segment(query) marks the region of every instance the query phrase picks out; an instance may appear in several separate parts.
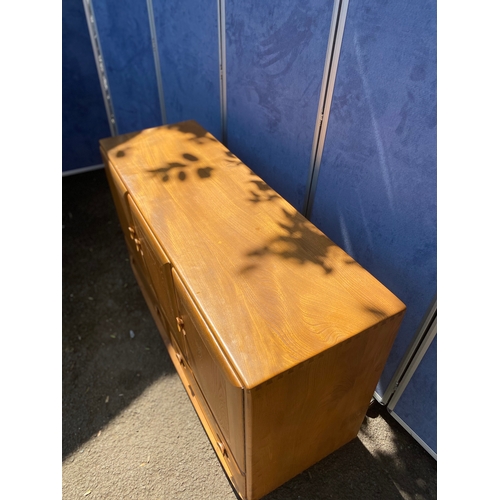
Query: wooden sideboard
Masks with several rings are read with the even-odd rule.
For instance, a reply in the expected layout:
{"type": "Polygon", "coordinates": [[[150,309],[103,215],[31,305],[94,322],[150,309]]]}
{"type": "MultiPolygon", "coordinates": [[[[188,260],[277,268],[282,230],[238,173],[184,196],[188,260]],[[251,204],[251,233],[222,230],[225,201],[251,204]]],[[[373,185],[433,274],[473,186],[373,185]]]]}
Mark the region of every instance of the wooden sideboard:
{"type": "Polygon", "coordinates": [[[405,305],[360,265],[305,218],[195,121],[189,121],[100,140],[100,146],[111,190],[127,244],[133,270],[171,358],[220,461],[238,494],[244,499],[258,499],[356,437],[405,312],[405,305]]]}

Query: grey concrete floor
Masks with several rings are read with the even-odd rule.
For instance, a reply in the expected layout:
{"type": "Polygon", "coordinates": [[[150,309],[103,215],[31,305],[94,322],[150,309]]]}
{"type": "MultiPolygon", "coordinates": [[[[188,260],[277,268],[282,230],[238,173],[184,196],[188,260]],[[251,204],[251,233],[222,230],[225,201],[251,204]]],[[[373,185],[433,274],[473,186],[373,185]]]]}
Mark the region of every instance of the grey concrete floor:
{"type": "MultiPolygon", "coordinates": [[[[103,170],[63,177],[63,380],[62,491],[64,499],[180,499],[237,499],[177,375],[131,271],[123,237],[103,170]]],[[[390,415],[383,411],[377,418],[366,417],[357,438],[266,496],[266,500],[303,499],[436,499],[437,463],[390,415]]]]}

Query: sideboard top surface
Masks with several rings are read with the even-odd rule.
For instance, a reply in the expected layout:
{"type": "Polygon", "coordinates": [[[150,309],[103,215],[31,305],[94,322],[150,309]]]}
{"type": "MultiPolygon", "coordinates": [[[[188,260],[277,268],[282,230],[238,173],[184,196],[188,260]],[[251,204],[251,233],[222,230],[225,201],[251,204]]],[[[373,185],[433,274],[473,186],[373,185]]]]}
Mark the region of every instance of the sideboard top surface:
{"type": "Polygon", "coordinates": [[[404,313],[405,305],[384,286],[296,210],[209,133],[193,120],[101,140],[101,150],[118,174],[186,286],[244,387],[250,389],[394,315],[404,313]]]}

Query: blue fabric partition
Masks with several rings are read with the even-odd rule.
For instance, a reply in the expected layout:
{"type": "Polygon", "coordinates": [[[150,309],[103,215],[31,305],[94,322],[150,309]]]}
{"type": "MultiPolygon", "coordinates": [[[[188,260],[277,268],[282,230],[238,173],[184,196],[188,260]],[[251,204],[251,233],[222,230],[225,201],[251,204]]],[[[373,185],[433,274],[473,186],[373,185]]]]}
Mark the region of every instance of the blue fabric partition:
{"type": "Polygon", "coordinates": [[[227,94],[227,113],[228,147],[235,154],[296,208],[302,211],[308,173],[331,19],[333,8],[333,0],[293,0],[269,2],[238,2],[234,0],[226,0],[227,94]]]}
{"type": "Polygon", "coordinates": [[[146,0],[120,0],[119,2],[111,0],[94,0],[93,5],[100,42],[119,134],[126,133],[160,125],[162,121],[158,90],[146,0]]]}
{"type": "Polygon", "coordinates": [[[220,140],[221,136],[219,55],[217,1],[189,0],[153,0],[157,38],[167,119],[168,124],[190,119],[194,119],[220,140]]]}
{"type": "Polygon", "coordinates": [[[408,305],[407,312],[376,392],[382,395],[398,366],[436,292],[436,0],[423,0],[418,2],[351,0],[348,12],[331,111],[311,220],[408,305]]]}
{"type": "Polygon", "coordinates": [[[400,418],[437,454],[437,389],[436,385],[437,375],[437,336],[436,336],[427,351],[417,369],[413,375],[396,405],[393,411],[400,418]]]}
{"type": "Polygon", "coordinates": [[[62,4],[62,120],[62,170],[67,171],[97,165],[102,162],[99,151],[98,140],[103,137],[110,135],[110,131],[86,20],[82,0],[65,0],[62,4]]]}

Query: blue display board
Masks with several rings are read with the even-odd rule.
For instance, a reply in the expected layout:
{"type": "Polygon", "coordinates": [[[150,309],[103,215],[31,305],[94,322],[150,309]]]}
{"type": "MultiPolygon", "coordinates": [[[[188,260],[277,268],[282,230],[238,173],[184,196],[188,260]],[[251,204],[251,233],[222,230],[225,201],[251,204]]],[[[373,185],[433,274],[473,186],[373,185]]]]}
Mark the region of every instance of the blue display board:
{"type": "Polygon", "coordinates": [[[168,124],[186,120],[194,119],[217,138],[221,139],[219,49],[217,1],[189,0],[153,0],[155,22],[167,120],[168,124]]]}
{"type": "Polygon", "coordinates": [[[423,358],[397,403],[393,411],[413,432],[437,454],[437,388],[436,384],[437,376],[437,335],[432,342],[423,358]]]}
{"type": "Polygon", "coordinates": [[[94,0],[93,5],[97,27],[117,125],[118,135],[160,125],[162,123],[159,97],[146,0],[122,0],[118,2],[110,0],[94,0]]]}
{"type": "Polygon", "coordinates": [[[62,154],[62,171],[68,171],[93,166],[102,163],[98,143],[99,139],[110,135],[110,131],[88,29],[82,1],[78,0],[65,0],[62,4],[62,154]]]}
{"type": "Polygon", "coordinates": [[[228,148],[297,209],[302,211],[307,182],[315,125],[333,7],[333,0],[293,0],[270,2],[238,2],[234,0],[226,0],[227,115],[228,148]]]}
{"type": "Polygon", "coordinates": [[[407,306],[407,312],[376,392],[382,396],[398,366],[436,292],[436,2],[427,0],[416,2],[352,0],[349,5],[334,94],[311,220],[402,300],[407,306]]]}

